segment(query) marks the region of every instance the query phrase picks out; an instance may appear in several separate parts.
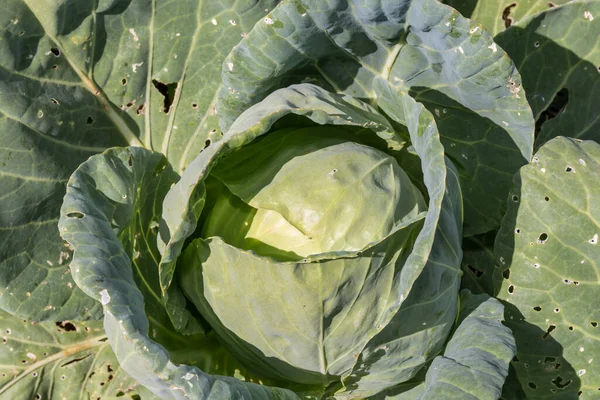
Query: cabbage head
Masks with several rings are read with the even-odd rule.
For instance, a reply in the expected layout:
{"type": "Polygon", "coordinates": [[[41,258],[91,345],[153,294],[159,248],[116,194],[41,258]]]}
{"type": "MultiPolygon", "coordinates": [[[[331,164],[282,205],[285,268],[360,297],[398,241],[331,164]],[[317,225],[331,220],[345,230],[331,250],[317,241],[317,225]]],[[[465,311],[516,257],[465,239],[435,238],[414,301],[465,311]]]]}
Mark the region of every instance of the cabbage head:
{"type": "MultiPolygon", "coordinates": [[[[368,398],[406,383],[415,397],[426,398],[440,389],[437,374],[452,374],[451,381],[467,370],[488,380],[489,392],[499,394],[515,347],[511,333],[501,325],[502,306],[495,300],[465,292],[459,299],[463,204],[457,170],[445,155],[432,114],[409,96],[381,83],[380,107],[305,82],[277,90],[241,114],[218,142],[209,145],[187,168],[179,179],[162,156],[139,148],[112,149],[87,161],[70,177],[60,225],[63,237],[74,246],[73,274],[82,287],[104,304],[104,327],[122,367],[148,389],[164,398],[368,398]],[[162,321],[156,321],[148,303],[149,297],[159,297],[163,310],[162,321]],[[463,349],[473,341],[496,349],[498,353],[463,349]],[[492,375],[479,365],[483,362],[495,363],[492,375]],[[163,257],[149,260],[148,251],[163,257]],[[141,271],[151,265],[152,275],[141,271]]],[[[459,393],[466,389],[453,380],[459,393]]]]}

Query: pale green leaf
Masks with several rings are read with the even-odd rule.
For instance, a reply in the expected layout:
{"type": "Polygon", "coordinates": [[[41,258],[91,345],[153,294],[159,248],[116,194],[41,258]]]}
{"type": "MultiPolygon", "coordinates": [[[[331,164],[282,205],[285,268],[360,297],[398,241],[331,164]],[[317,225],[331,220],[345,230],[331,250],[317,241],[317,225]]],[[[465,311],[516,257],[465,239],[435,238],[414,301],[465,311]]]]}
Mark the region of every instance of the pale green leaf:
{"type": "Polygon", "coordinates": [[[385,389],[410,380],[441,350],[453,326],[458,308],[457,297],[460,280],[460,261],[462,254],[460,247],[462,212],[461,196],[457,173],[451,162],[443,157],[433,116],[421,105],[408,96],[387,88],[380,100],[380,106],[394,120],[407,126],[416,152],[420,159],[423,177],[430,199],[428,215],[403,270],[396,279],[400,279],[398,304],[399,308],[388,323],[383,326],[381,332],[370,340],[360,354],[352,371],[342,378],[346,389],[336,394],[340,398],[364,398],[378,393],[385,389]]]}
{"type": "Polygon", "coordinates": [[[517,357],[512,364],[522,387],[528,397],[546,399],[575,398],[580,390],[583,398],[596,398],[600,384],[600,369],[596,362],[600,357],[599,335],[600,311],[598,300],[600,293],[600,245],[599,241],[600,229],[600,145],[592,141],[582,141],[559,137],[545,144],[534,157],[532,163],[522,168],[515,177],[515,187],[508,200],[509,208],[495,243],[496,263],[499,267],[496,272],[498,297],[508,302],[506,324],[514,331],[518,348],[517,357]]]}

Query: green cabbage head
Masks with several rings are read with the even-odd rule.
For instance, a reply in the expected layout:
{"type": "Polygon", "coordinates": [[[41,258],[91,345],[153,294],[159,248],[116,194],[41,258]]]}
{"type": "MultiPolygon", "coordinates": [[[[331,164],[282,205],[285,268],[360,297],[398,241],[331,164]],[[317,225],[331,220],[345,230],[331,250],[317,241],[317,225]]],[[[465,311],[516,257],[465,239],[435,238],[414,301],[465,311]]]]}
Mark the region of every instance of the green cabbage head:
{"type": "Polygon", "coordinates": [[[481,371],[490,380],[485,389],[499,394],[515,346],[511,335],[500,323],[503,309],[496,300],[465,293],[459,306],[462,204],[457,172],[444,153],[432,114],[410,97],[381,84],[380,110],[355,98],[331,93],[310,83],[277,90],[239,116],[221,140],[205,148],[179,178],[162,155],[138,148],[116,148],[88,159],[71,177],[63,206],[60,227],[62,235],[74,248],[73,274],[78,284],[104,305],[105,329],[123,369],[161,398],[369,398],[400,387],[416,396],[427,396],[439,389],[436,363],[450,363],[447,372],[489,359],[490,353],[463,350],[474,340],[500,348],[491,361],[497,363],[496,375],[481,371]],[[467,359],[460,362],[439,354],[455,351],[467,359]],[[476,335],[476,331],[491,328],[493,335],[476,335]]]}

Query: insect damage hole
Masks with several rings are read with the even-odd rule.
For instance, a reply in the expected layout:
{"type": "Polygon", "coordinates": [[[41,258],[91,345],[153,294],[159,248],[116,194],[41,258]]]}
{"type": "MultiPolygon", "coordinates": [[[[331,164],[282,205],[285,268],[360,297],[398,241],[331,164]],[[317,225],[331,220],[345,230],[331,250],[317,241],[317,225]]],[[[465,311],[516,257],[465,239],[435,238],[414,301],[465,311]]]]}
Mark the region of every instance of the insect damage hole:
{"type": "Polygon", "coordinates": [[[572,383],[572,380],[564,381],[563,380],[561,376],[557,376],[554,380],[551,381],[557,388],[562,389],[566,387],[572,383]]]}
{"type": "Polygon", "coordinates": [[[60,322],[56,322],[56,326],[60,329],[58,330],[63,330],[68,332],[77,331],[77,327],[72,323],[68,321],[62,321],[60,322]]]}
{"type": "Polygon", "coordinates": [[[165,84],[155,79],[152,82],[154,86],[164,98],[163,105],[165,114],[168,113],[172,105],[178,85],[178,82],[169,83],[165,84]]]}
{"type": "Polygon", "coordinates": [[[542,335],[542,340],[546,340],[551,333],[557,327],[554,325],[550,325],[547,329],[543,336],[542,335]]]}
{"type": "MultiPolygon", "coordinates": [[[[561,88],[556,94],[553,99],[548,106],[540,115],[535,125],[535,137],[537,137],[542,128],[542,125],[549,120],[554,118],[558,116],[566,110],[567,104],[569,100],[569,93],[567,88],[561,88]]],[[[539,42],[535,42],[538,43],[537,47],[539,46],[539,42]]]]}
{"type": "Polygon", "coordinates": [[[510,16],[512,8],[516,7],[518,3],[512,3],[505,8],[502,13],[502,19],[504,22],[506,28],[508,28],[512,25],[513,21],[513,18],[511,17],[510,16]]]}
{"type": "Polygon", "coordinates": [[[480,278],[483,274],[483,271],[480,270],[476,268],[472,265],[471,264],[467,264],[467,267],[472,274],[475,275],[476,278],[480,278]]]}
{"type": "Polygon", "coordinates": [[[50,50],[50,51],[55,57],[59,57],[61,53],[59,49],[56,47],[52,47],[50,50]]]}
{"type": "Polygon", "coordinates": [[[543,244],[547,241],[548,237],[548,234],[546,233],[541,233],[538,238],[536,243],[543,244]]]}
{"type": "Polygon", "coordinates": [[[71,218],[75,218],[80,219],[84,217],[86,215],[80,212],[72,212],[70,213],[66,213],[67,217],[71,218]]]}

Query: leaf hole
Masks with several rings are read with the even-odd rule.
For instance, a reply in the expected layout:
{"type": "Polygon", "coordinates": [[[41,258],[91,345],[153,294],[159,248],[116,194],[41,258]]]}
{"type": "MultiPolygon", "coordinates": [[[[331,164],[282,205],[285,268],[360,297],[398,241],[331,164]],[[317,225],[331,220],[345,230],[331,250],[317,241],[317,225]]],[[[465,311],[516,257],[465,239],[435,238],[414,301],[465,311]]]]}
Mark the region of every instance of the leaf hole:
{"type": "Polygon", "coordinates": [[[79,362],[91,356],[92,355],[91,353],[84,356],[77,358],[75,358],[59,366],[64,367],[65,367],[68,365],[79,362]]]}
{"type": "Polygon", "coordinates": [[[192,107],[193,109],[197,109],[198,108],[198,104],[196,103],[192,103],[192,107]]]}
{"type": "Polygon", "coordinates": [[[471,264],[467,264],[467,267],[475,277],[479,278],[483,275],[483,271],[481,271],[476,268],[472,265],[471,264]]]}
{"type": "Polygon", "coordinates": [[[574,331],[574,327],[573,326],[569,326],[568,329],[570,331],[574,331]]]}
{"type": "Polygon", "coordinates": [[[50,50],[52,54],[56,57],[59,57],[61,53],[60,54],[60,50],[56,47],[52,47],[50,50]]]}
{"type": "Polygon", "coordinates": [[[566,166],[565,171],[565,172],[570,173],[568,172],[572,172],[575,170],[570,166],[566,166]]]}
{"type": "Polygon", "coordinates": [[[539,244],[543,244],[547,241],[548,237],[548,234],[546,233],[541,233],[538,238],[537,241],[539,244]]]}
{"type": "Polygon", "coordinates": [[[127,79],[125,78],[124,77],[121,81],[122,86],[128,85],[127,84],[127,79]]]}
{"type": "Polygon", "coordinates": [[[522,233],[521,232],[521,231],[518,227],[516,230],[515,228],[515,233],[518,234],[522,233]]]}
{"type": "Polygon", "coordinates": [[[509,279],[510,275],[510,269],[507,269],[503,271],[502,274],[505,279],[509,279]]]}
{"type": "Polygon", "coordinates": [[[545,340],[550,336],[551,332],[555,330],[556,326],[554,325],[550,325],[547,329],[545,333],[543,334],[542,339],[543,340],[545,340]]]}
{"type": "Polygon", "coordinates": [[[555,359],[557,358],[548,356],[546,358],[545,356],[544,363],[553,363],[557,360],[555,359]]]}
{"type": "Polygon", "coordinates": [[[68,321],[63,321],[61,322],[56,322],[56,326],[63,330],[68,331],[66,332],[77,331],[77,327],[72,323],[68,321]]]}
{"type": "Polygon", "coordinates": [[[550,201],[550,198],[547,196],[545,196],[544,199],[546,202],[550,201]]]}
{"type": "Polygon", "coordinates": [[[553,380],[551,381],[557,388],[562,389],[566,387],[572,383],[572,380],[564,381],[563,381],[562,377],[558,376],[553,380]]]}
{"type": "Polygon", "coordinates": [[[70,212],[72,213],[67,213],[67,217],[71,218],[75,218],[80,219],[84,217],[85,215],[83,213],[79,212],[70,212]]]}
{"type": "Polygon", "coordinates": [[[519,197],[517,195],[513,195],[512,197],[512,201],[514,202],[518,202],[519,201],[519,197]]]}
{"type": "Polygon", "coordinates": [[[19,36],[23,36],[25,33],[26,32],[22,30],[19,32],[19,36]]]}
{"type": "Polygon", "coordinates": [[[537,385],[535,383],[531,382],[530,383],[529,381],[528,386],[533,389],[537,389],[537,385]]]}
{"type": "Polygon", "coordinates": [[[514,285],[510,285],[508,288],[508,293],[510,294],[514,293],[514,285]]]}
{"type": "Polygon", "coordinates": [[[569,98],[569,94],[568,89],[562,87],[557,93],[546,109],[540,115],[535,125],[535,137],[537,137],[541,129],[543,124],[547,121],[556,117],[560,114],[566,109],[569,98]]]}
{"type": "Polygon", "coordinates": [[[594,328],[598,326],[598,323],[595,321],[591,321],[590,323],[593,328],[594,326],[594,328]]]}
{"type": "Polygon", "coordinates": [[[59,101],[57,99],[53,98],[50,99],[53,104],[58,105],[59,105],[59,101]]]}
{"type": "Polygon", "coordinates": [[[553,311],[556,313],[559,313],[560,312],[560,308],[556,307],[556,309],[555,307],[553,311]]]}
{"type": "Polygon", "coordinates": [[[152,82],[154,86],[164,98],[163,105],[165,114],[168,114],[172,105],[177,87],[178,86],[177,82],[169,83],[165,84],[155,79],[152,82]]]}
{"type": "Polygon", "coordinates": [[[510,15],[511,13],[511,9],[517,6],[517,3],[513,3],[504,8],[504,9],[502,13],[502,19],[504,22],[506,28],[510,27],[512,25],[513,19],[510,15]]]}
{"type": "Polygon", "coordinates": [[[94,121],[92,117],[90,116],[88,116],[86,121],[87,125],[92,125],[94,121]]]}
{"type": "Polygon", "coordinates": [[[211,140],[209,139],[208,138],[205,142],[204,149],[208,148],[211,144],[211,140]]]}
{"type": "Polygon", "coordinates": [[[533,306],[533,310],[537,311],[538,312],[539,312],[543,309],[539,306],[535,306],[534,308],[533,306]]]}
{"type": "Polygon", "coordinates": [[[58,65],[53,65],[52,68],[53,70],[57,70],[58,69],[58,65]]]}

